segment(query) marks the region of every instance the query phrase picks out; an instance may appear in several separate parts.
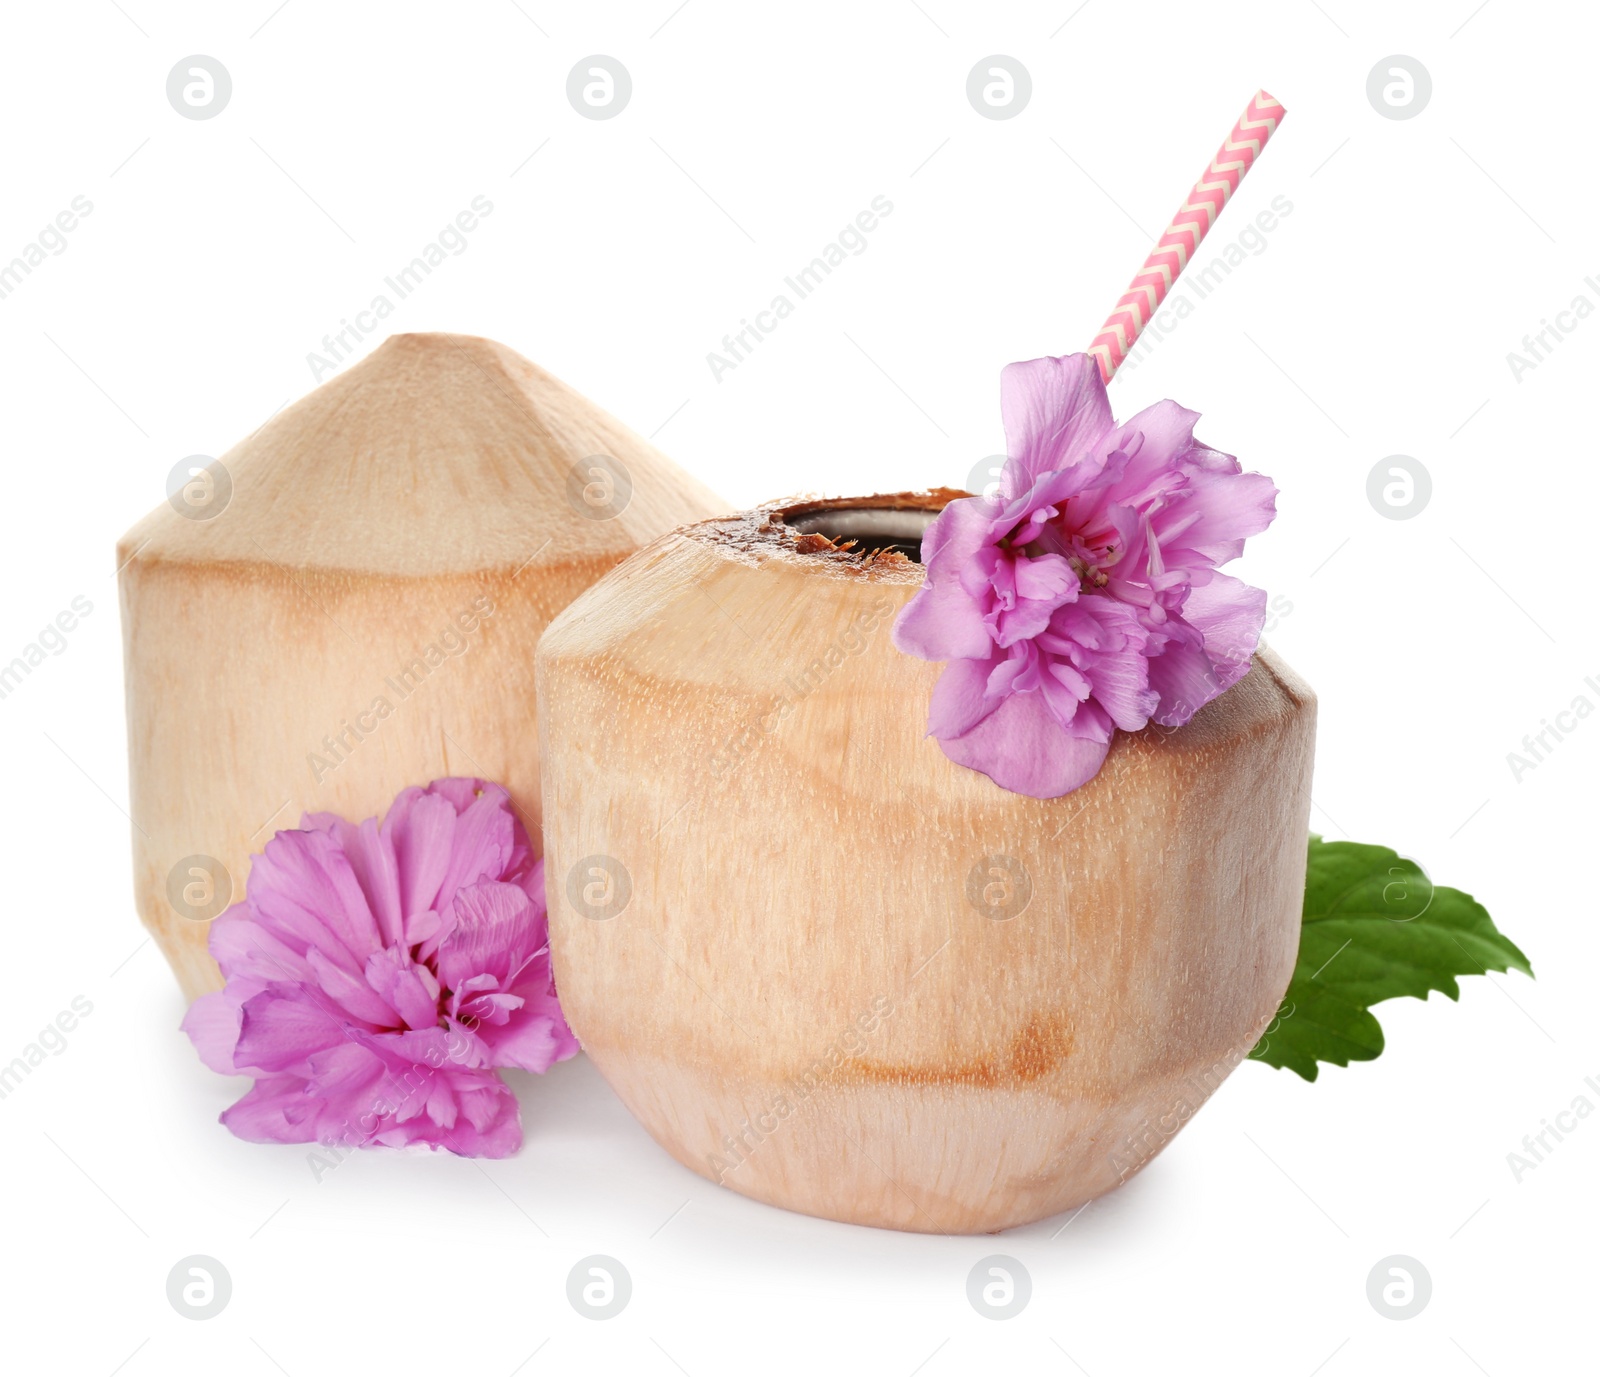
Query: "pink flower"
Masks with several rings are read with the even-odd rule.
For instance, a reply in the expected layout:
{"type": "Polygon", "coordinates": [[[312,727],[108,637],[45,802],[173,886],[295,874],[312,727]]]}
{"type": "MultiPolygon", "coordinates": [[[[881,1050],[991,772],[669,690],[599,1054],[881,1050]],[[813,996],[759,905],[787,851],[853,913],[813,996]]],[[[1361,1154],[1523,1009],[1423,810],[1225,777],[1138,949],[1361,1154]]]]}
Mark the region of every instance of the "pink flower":
{"type": "Polygon", "coordinates": [[[278,832],[253,861],[246,898],[214,921],[209,944],[227,985],[193,1004],[183,1024],[206,1065],[219,1072],[254,1076],[256,1084],[220,1121],[249,1141],[351,1146],[424,1144],[469,1156],[506,1157],[523,1141],[517,1101],[494,1068],[541,1072],[579,1050],[558,1005],[551,972],[543,873],[504,788],[475,779],[451,778],[401,792],[384,819],[352,824],[332,814],[307,814],[299,830],[278,832]]]}
{"type": "Polygon", "coordinates": [[[947,506],[923,536],[926,583],[894,623],[895,644],[912,655],[948,663],[932,697],[928,727],[951,760],[982,772],[1008,790],[1043,798],[1066,794],[1095,776],[1109,749],[1112,731],[1180,724],[1247,673],[1264,618],[1265,593],[1216,571],[1274,519],[1276,489],[1264,475],[1242,473],[1236,459],[1204,447],[1191,434],[1198,414],[1162,400],[1118,427],[1113,420],[1096,362],[1082,354],[1010,364],[1002,374],[1002,412],[1010,456],[996,496],[958,499],[947,506]]]}

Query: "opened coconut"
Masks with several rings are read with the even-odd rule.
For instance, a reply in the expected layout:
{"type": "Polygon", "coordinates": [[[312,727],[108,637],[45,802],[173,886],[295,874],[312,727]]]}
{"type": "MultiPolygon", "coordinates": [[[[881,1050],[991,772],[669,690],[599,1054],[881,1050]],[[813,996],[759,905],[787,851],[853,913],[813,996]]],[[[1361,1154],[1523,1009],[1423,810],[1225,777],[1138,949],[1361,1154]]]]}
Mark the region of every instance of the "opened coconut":
{"type": "Polygon", "coordinates": [[[917,556],[921,532],[954,492],[764,508],[670,533],[614,569],[555,619],[538,647],[538,694],[552,947],[564,1011],[587,1052],[629,1108],[680,1163],[755,1199],[838,1220],[921,1231],[990,1232],[1073,1208],[1122,1182],[1164,1146],[1251,1048],[1273,1016],[1291,975],[1299,940],[1315,706],[1308,687],[1265,647],[1240,681],[1180,727],[1117,735],[1099,775],[1061,799],[1024,797],[952,762],[925,733],[927,703],[941,668],[895,649],[889,626],[924,580],[917,556]]]}

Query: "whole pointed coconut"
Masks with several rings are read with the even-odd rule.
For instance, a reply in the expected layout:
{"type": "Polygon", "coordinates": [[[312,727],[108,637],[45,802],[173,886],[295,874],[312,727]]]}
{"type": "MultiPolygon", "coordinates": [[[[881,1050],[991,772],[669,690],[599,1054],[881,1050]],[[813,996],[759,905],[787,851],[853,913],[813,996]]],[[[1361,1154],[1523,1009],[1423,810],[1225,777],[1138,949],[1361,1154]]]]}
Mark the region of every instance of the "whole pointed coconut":
{"type": "Polygon", "coordinates": [[[399,790],[447,775],[476,775],[506,784],[537,845],[541,817],[532,650],[551,618],[611,567],[663,532],[726,508],[712,493],[613,418],[513,351],[480,337],[425,334],[394,336],[365,360],[316,390],[188,480],[123,538],[118,549],[125,652],[135,884],[138,908],[190,998],[221,984],[206,947],[209,920],[244,894],[249,855],[307,811],[332,811],[354,820],[382,814],[399,790]]]}
{"type": "Polygon", "coordinates": [[[911,1230],[974,1233],[1016,1226],[1081,1205],[1134,1174],[1170,1141],[1270,1026],[1294,967],[1301,922],[1315,707],[1307,685],[1264,647],[1246,676],[1181,727],[1116,735],[1103,769],[1081,789],[1049,800],[1009,792],[949,759],[925,730],[938,667],[895,649],[889,628],[923,582],[919,538],[950,492],[762,509],[673,532],[601,579],[551,625],[538,651],[551,944],[564,1013],[606,1080],[661,1144],[689,1168],[756,1199],[836,1220],[911,1230]]]}

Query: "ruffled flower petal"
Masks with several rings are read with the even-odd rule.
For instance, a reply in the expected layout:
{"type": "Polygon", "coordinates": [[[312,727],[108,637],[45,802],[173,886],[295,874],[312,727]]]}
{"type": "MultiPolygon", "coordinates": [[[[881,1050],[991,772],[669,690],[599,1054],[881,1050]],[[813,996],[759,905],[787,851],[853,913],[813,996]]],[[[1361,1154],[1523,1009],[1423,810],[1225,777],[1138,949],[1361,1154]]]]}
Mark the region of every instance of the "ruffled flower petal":
{"type": "Polygon", "coordinates": [[[964,736],[940,739],[941,748],[952,761],[984,773],[1004,789],[1038,798],[1054,798],[1081,787],[1097,773],[1109,749],[1109,742],[1077,737],[1060,728],[1039,694],[1021,694],[1006,698],[994,712],[964,736]]]}
{"type": "Polygon", "coordinates": [[[398,862],[402,914],[407,916],[433,909],[450,863],[458,814],[446,798],[409,788],[399,796],[384,820],[382,832],[393,848],[398,862]]]}
{"type": "Polygon", "coordinates": [[[201,996],[191,1005],[181,1024],[182,1031],[191,1039],[204,1065],[221,1074],[237,1074],[232,1056],[239,1037],[240,1006],[222,990],[201,996]]]}
{"type": "Polygon", "coordinates": [[[338,1043],[345,1037],[344,1023],[317,998],[297,989],[278,990],[270,989],[253,996],[240,1009],[240,1035],[234,1051],[235,1067],[267,1073],[302,1073],[312,1055],[338,1043]]]}
{"type": "Polygon", "coordinates": [[[1137,454],[1152,468],[1168,465],[1193,447],[1193,431],[1200,415],[1171,400],[1163,400],[1150,405],[1111,431],[1106,443],[1112,448],[1137,454]]]}
{"type": "Polygon", "coordinates": [[[259,1143],[296,1143],[317,1141],[315,1122],[307,1117],[317,1107],[308,1103],[304,1080],[298,1076],[261,1077],[244,1096],[220,1116],[220,1121],[238,1138],[259,1143]]]}
{"type": "Polygon", "coordinates": [[[942,739],[963,735],[975,726],[995,708],[998,700],[990,701],[987,691],[992,665],[989,660],[957,659],[949,662],[935,687],[930,703],[927,733],[942,739]]]}
{"type": "Polygon", "coordinates": [[[527,959],[544,944],[545,937],[537,910],[522,889],[514,885],[493,882],[474,885],[457,893],[453,907],[455,922],[438,949],[437,966],[441,979],[456,989],[473,977],[488,974],[499,984],[513,978],[527,959]]]}
{"type": "Polygon", "coordinates": [[[962,568],[987,544],[996,506],[983,498],[953,502],[935,519],[923,536],[922,553],[928,572],[927,580],[893,623],[891,634],[898,649],[923,659],[937,660],[986,656],[992,639],[981,607],[960,586],[962,568]]]}
{"type": "MultiPolygon", "coordinates": [[[[1037,480],[1053,470],[1065,469],[1082,459],[1112,428],[1111,412],[1097,362],[1086,353],[1063,357],[1048,357],[1007,365],[1001,376],[1001,409],[1008,454],[1018,461],[1028,480],[1037,480]]],[[[1007,474],[1003,473],[1002,495],[1013,495],[1005,486],[1007,474]]]]}

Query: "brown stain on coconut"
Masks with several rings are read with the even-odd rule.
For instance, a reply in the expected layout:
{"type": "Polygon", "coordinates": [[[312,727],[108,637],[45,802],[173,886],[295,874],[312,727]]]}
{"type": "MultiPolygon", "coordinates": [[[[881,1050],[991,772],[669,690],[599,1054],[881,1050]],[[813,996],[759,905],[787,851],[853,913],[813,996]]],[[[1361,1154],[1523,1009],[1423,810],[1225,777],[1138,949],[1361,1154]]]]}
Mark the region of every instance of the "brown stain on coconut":
{"type": "Polygon", "coordinates": [[[1002,1052],[981,1055],[941,1065],[896,1065],[864,1059],[851,1059],[845,1063],[841,1073],[846,1078],[906,1085],[961,1085],[985,1088],[1009,1088],[1034,1083],[1049,1075],[1072,1054],[1076,1043],[1070,1015],[1064,1012],[1036,1015],[1029,1019],[1002,1052]]]}

